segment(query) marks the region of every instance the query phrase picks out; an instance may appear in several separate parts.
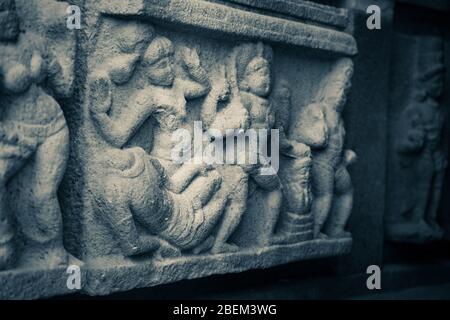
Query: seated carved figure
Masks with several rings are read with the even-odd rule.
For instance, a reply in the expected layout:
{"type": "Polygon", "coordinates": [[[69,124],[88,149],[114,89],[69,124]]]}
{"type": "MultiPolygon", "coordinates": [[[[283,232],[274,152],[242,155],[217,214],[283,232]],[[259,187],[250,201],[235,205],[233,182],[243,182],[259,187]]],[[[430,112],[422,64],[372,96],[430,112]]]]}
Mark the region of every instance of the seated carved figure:
{"type": "Polygon", "coordinates": [[[104,171],[98,173],[99,182],[96,186],[95,195],[99,212],[108,223],[118,239],[124,255],[129,256],[156,250],[161,245],[160,237],[174,247],[166,247],[162,249],[173,249],[169,254],[176,254],[177,250],[185,251],[193,249],[202,244],[211,235],[222,215],[224,207],[227,201],[227,196],[216,193],[221,183],[221,178],[217,172],[211,171],[207,174],[197,177],[183,192],[176,194],[169,190],[171,185],[187,183],[183,181],[173,181],[173,178],[167,176],[163,167],[156,159],[147,155],[143,149],[137,147],[128,149],[109,149],[99,156],[99,160],[104,171]],[[138,231],[137,224],[143,227],[144,233],[138,231]]]}
{"type": "MultiPolygon", "coordinates": [[[[37,35],[27,32],[19,34],[17,30],[9,29],[0,38],[11,40],[0,44],[0,270],[11,267],[18,255],[16,251],[14,240],[25,241],[28,254],[23,260],[36,266],[52,267],[67,263],[68,256],[62,244],[62,219],[56,192],[63,176],[68,156],[69,132],[59,103],[47,92],[66,97],[70,92],[70,84],[57,60],[48,49],[46,42],[37,35]],[[6,202],[8,193],[13,196],[13,201],[6,202]],[[23,236],[15,237],[20,232],[23,236]]],[[[1,8],[5,1],[0,1],[1,8]]]]}

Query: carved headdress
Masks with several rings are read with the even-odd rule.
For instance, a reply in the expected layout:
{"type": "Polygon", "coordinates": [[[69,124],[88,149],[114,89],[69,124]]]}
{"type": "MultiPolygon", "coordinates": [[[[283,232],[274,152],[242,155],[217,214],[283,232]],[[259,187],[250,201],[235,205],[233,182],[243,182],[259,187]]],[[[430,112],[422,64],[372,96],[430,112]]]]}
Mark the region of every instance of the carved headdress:
{"type": "Polygon", "coordinates": [[[19,20],[16,11],[15,0],[0,0],[0,41],[9,41],[17,39],[19,32],[19,20]]]}
{"type": "Polygon", "coordinates": [[[423,37],[417,44],[419,51],[415,79],[416,88],[415,89],[416,98],[422,101],[428,96],[438,99],[442,92],[442,87],[444,80],[444,73],[445,69],[444,64],[444,50],[443,39],[440,37],[423,37]]]}
{"type": "Polygon", "coordinates": [[[238,90],[248,90],[242,80],[244,79],[247,73],[253,71],[248,68],[255,68],[262,64],[268,65],[270,67],[273,57],[273,52],[270,46],[265,45],[261,42],[256,43],[244,43],[234,48],[227,62],[227,74],[229,77],[229,82],[231,86],[232,92],[238,90]]]}
{"type": "Polygon", "coordinates": [[[339,103],[345,103],[347,93],[351,86],[351,80],[353,73],[353,61],[349,58],[341,58],[335,62],[328,76],[323,79],[320,85],[319,90],[314,102],[319,103],[331,99],[339,103]]]}

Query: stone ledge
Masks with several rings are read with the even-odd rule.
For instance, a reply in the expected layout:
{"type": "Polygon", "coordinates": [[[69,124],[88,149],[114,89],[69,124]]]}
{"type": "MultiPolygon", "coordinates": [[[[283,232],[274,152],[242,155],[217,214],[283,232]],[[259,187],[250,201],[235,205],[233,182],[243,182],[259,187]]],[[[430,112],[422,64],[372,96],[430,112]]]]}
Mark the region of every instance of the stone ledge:
{"type": "Polygon", "coordinates": [[[136,17],[137,16],[163,21],[171,24],[203,30],[221,35],[256,39],[276,43],[284,43],[297,46],[328,51],[344,55],[354,55],[358,52],[355,39],[347,33],[308,24],[247,11],[216,3],[199,0],[132,0],[126,1],[118,0],[102,1],[98,5],[99,11],[105,14],[136,17]]]}
{"type": "Polygon", "coordinates": [[[289,16],[306,20],[320,23],[341,28],[345,28],[348,26],[349,20],[348,10],[320,4],[308,1],[296,2],[292,0],[221,0],[223,1],[235,3],[247,6],[279,13],[289,16]]]}
{"type": "MultiPolygon", "coordinates": [[[[0,300],[27,300],[52,297],[54,296],[71,294],[77,292],[67,288],[67,282],[69,275],[67,273],[67,266],[61,266],[50,270],[46,269],[33,269],[21,268],[3,271],[0,272],[0,300]]],[[[83,263],[75,258],[71,258],[68,265],[76,265],[80,266],[82,281],[86,278],[86,272],[83,267],[83,263]]]]}
{"type": "Polygon", "coordinates": [[[88,279],[83,291],[91,295],[105,295],[116,292],[170,283],[186,279],[193,279],[221,274],[242,272],[252,269],[263,269],[296,261],[336,256],[349,253],[352,245],[352,238],[329,240],[313,240],[295,244],[274,246],[257,249],[249,249],[236,253],[216,255],[186,256],[179,258],[154,262],[149,258],[129,259],[125,260],[117,258],[98,258],[87,263],[88,273],[88,279]]]}

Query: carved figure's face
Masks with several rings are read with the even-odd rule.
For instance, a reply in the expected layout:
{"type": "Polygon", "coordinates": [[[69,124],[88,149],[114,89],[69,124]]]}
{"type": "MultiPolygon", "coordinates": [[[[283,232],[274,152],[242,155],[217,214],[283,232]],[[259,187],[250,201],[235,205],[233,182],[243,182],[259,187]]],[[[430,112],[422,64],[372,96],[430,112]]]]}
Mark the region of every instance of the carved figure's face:
{"type": "Polygon", "coordinates": [[[270,93],[271,89],[271,76],[270,65],[268,61],[262,58],[254,58],[248,65],[246,69],[245,75],[244,82],[249,89],[249,91],[261,97],[266,97],[270,93]]]}
{"type": "Polygon", "coordinates": [[[156,85],[165,86],[171,86],[173,83],[175,78],[174,63],[174,58],[172,54],[170,54],[160,58],[157,62],[147,66],[146,73],[151,83],[156,85]]]}

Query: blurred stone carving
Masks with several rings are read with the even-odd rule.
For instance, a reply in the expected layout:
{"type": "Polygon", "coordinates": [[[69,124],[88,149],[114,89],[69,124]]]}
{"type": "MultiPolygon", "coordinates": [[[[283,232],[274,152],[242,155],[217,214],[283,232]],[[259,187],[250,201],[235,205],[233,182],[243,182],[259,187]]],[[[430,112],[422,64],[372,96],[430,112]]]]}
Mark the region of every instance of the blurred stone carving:
{"type": "Polygon", "coordinates": [[[48,42],[38,34],[30,31],[18,32],[15,2],[10,0],[0,0],[1,16],[7,23],[0,31],[0,89],[1,93],[0,102],[0,270],[11,268],[16,265],[23,267],[52,269],[68,263],[68,255],[63,246],[61,213],[56,193],[64,173],[69,153],[69,133],[63,113],[55,97],[66,97],[72,92],[70,77],[60,65],[58,57],[49,49],[48,42]]]}
{"type": "Polygon", "coordinates": [[[402,242],[422,243],[442,238],[444,232],[436,220],[440,202],[444,176],[447,165],[446,151],[442,143],[443,126],[445,117],[441,101],[445,72],[443,60],[443,40],[438,37],[418,38],[417,48],[418,54],[414,77],[415,81],[410,98],[405,108],[398,119],[392,140],[396,154],[396,170],[391,173],[397,175],[398,181],[396,188],[398,206],[396,206],[398,212],[392,213],[387,219],[387,234],[390,240],[402,242]]]}

